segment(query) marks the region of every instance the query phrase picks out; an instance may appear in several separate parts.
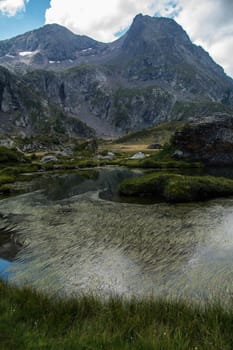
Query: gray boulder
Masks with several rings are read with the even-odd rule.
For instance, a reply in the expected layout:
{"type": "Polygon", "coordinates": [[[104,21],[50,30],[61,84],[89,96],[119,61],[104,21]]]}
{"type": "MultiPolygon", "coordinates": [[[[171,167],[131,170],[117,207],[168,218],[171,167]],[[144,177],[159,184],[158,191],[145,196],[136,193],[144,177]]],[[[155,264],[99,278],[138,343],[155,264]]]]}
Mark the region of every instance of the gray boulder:
{"type": "Polygon", "coordinates": [[[43,163],[57,162],[58,160],[56,156],[52,155],[47,155],[45,156],[41,159],[42,164],[43,163]]]}
{"type": "Polygon", "coordinates": [[[195,121],[188,124],[180,131],[176,132],[172,141],[174,148],[178,150],[173,154],[173,158],[177,158],[192,161],[199,161],[211,165],[233,165],[233,116],[225,113],[217,113],[205,118],[196,119],[195,121]]]}
{"type": "Polygon", "coordinates": [[[142,152],[137,152],[137,153],[133,155],[130,159],[135,159],[135,160],[139,159],[143,159],[147,156],[142,152]]]}

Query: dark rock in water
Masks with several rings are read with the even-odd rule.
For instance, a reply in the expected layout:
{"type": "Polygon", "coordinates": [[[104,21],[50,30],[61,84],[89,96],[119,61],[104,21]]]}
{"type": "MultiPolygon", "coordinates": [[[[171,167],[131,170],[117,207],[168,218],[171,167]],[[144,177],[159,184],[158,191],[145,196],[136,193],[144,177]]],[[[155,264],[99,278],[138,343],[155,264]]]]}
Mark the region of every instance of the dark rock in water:
{"type": "Polygon", "coordinates": [[[192,161],[202,161],[207,164],[212,165],[233,165],[233,115],[217,113],[219,114],[212,115],[208,117],[197,119],[184,127],[182,130],[175,133],[172,143],[176,150],[173,155],[174,158],[184,159],[192,161]]]}

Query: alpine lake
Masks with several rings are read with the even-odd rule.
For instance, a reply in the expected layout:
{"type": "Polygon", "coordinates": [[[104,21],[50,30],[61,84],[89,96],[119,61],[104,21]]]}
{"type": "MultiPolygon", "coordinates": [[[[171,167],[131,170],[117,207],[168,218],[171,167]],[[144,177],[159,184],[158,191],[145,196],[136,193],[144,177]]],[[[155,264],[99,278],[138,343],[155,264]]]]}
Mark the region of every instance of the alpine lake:
{"type": "MultiPolygon", "coordinates": [[[[223,198],[202,202],[178,204],[169,204],[142,198],[140,202],[133,200],[126,202],[125,198],[119,197],[117,189],[120,182],[126,178],[138,175],[141,171],[108,167],[69,173],[45,174],[25,184],[20,194],[0,199],[0,275],[11,283],[19,285],[27,284],[52,295],[63,295],[68,296],[90,294],[99,295],[105,298],[112,295],[143,297],[152,296],[205,302],[219,300],[225,305],[232,298],[233,292],[233,198],[223,198]]],[[[224,169],[220,170],[218,175],[223,175],[224,169]]],[[[228,172],[227,176],[233,178],[233,174],[228,172]]]]}

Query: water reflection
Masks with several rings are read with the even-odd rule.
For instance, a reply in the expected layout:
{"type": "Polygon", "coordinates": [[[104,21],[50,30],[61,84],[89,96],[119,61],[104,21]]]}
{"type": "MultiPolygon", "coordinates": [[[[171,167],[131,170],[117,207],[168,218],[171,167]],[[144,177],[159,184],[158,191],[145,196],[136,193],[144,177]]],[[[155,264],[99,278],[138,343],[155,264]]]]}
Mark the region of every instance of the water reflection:
{"type": "Polygon", "coordinates": [[[90,291],[103,294],[111,292],[126,295],[160,295],[190,297],[197,299],[203,298],[222,297],[226,300],[232,296],[233,264],[233,200],[216,200],[204,203],[171,205],[158,203],[151,205],[131,204],[101,200],[98,188],[102,189],[108,185],[112,191],[120,176],[119,171],[106,171],[95,178],[82,181],[78,184],[64,177],[63,181],[71,185],[63,188],[63,182],[52,179],[60,191],[38,191],[0,201],[0,212],[9,218],[9,223],[16,226],[17,235],[24,248],[17,254],[17,261],[24,264],[15,264],[13,279],[20,282],[25,281],[50,292],[57,293],[77,294],[90,291]],[[84,185],[89,192],[79,190],[84,185]]]}

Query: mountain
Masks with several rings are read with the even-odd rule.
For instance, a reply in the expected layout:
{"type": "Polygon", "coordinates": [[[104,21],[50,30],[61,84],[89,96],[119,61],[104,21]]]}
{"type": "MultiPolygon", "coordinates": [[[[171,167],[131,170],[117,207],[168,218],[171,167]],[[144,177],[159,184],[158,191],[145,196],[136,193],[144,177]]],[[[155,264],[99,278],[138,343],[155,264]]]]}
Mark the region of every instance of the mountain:
{"type": "Polygon", "coordinates": [[[62,135],[66,134],[83,137],[88,137],[93,136],[93,131],[79,120],[64,113],[61,108],[53,104],[49,104],[44,97],[28,87],[21,78],[13,74],[3,67],[0,67],[0,118],[1,122],[0,127],[0,134],[9,134],[26,136],[57,133],[62,135]]]}
{"type": "Polygon", "coordinates": [[[208,115],[212,113],[221,112],[233,115],[233,80],[225,74],[222,68],[214,62],[207,52],[200,47],[193,44],[184,30],[174,20],[166,18],[160,18],[138,15],[125,35],[113,43],[103,44],[85,36],[76,35],[60,25],[51,24],[12,39],[0,42],[0,64],[17,74],[22,83],[28,91],[33,92],[45,104],[54,106],[70,117],[81,120],[95,130],[98,136],[120,136],[130,131],[134,131],[168,121],[175,120],[185,120],[191,117],[208,115]]]}
{"type": "Polygon", "coordinates": [[[17,61],[33,65],[45,65],[49,63],[57,63],[63,61],[71,62],[76,59],[79,54],[84,54],[86,50],[93,50],[95,53],[102,49],[105,45],[85,36],[80,36],[74,34],[66,28],[56,24],[50,24],[38,29],[5,41],[0,42],[0,54],[2,62],[6,61],[11,62],[17,61]]]}

